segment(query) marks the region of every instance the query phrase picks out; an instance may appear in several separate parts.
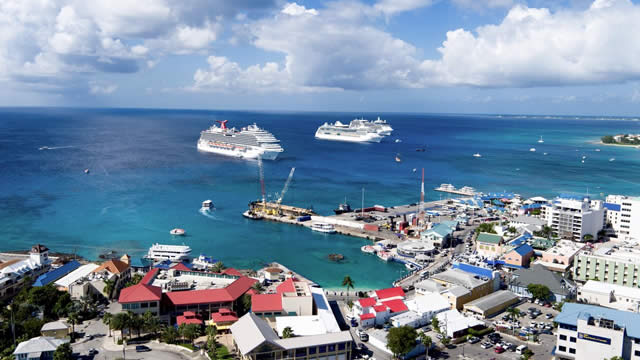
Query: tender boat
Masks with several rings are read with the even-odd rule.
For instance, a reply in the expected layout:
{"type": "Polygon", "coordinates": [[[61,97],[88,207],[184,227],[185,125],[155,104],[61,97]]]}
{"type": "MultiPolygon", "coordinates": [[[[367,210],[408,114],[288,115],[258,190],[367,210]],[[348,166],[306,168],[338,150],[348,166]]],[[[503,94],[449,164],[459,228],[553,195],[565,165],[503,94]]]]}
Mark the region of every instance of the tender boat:
{"type": "Polygon", "coordinates": [[[192,262],[194,268],[201,269],[205,270],[213,266],[216,262],[216,260],[211,257],[204,254],[200,254],[198,258],[194,259],[192,262]]]}
{"type": "Polygon", "coordinates": [[[311,230],[324,233],[334,233],[336,232],[335,228],[332,224],[324,223],[315,223],[311,225],[311,230]]]}
{"type": "Polygon", "coordinates": [[[250,211],[252,210],[248,210],[243,213],[243,217],[254,220],[259,220],[263,219],[263,217],[262,215],[255,212],[250,211]]]}
{"type": "Polygon", "coordinates": [[[611,158],[610,157],[609,162],[611,162],[615,161],[615,158],[611,158]]]}
{"type": "Polygon", "coordinates": [[[207,211],[213,209],[214,207],[212,200],[206,200],[202,202],[202,205],[201,210],[203,210],[207,211]]]}
{"type": "Polygon", "coordinates": [[[184,229],[180,228],[175,228],[170,231],[171,236],[172,235],[177,236],[182,236],[186,234],[186,231],[184,229]]]}
{"type": "Polygon", "coordinates": [[[367,253],[375,254],[376,252],[376,250],[374,246],[370,245],[366,245],[361,247],[361,251],[367,253]]]}
{"type": "Polygon", "coordinates": [[[481,154],[480,153],[476,153],[472,155],[474,156],[472,157],[480,158],[481,156],[481,154]]]}
{"type": "Polygon", "coordinates": [[[395,139],[395,143],[400,143],[403,141],[400,139],[395,139]]]}
{"type": "Polygon", "coordinates": [[[148,253],[143,258],[156,261],[163,261],[168,260],[174,262],[181,262],[190,261],[191,248],[186,245],[165,245],[156,243],[150,247],[148,253]]]}

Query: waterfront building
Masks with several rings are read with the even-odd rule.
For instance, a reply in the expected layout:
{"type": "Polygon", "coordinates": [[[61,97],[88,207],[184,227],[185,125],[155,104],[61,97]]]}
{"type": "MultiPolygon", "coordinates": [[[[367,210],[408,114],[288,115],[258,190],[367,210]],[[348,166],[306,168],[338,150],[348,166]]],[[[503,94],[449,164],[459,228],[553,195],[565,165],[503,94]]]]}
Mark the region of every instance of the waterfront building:
{"type": "Polygon", "coordinates": [[[20,290],[25,285],[24,281],[29,278],[34,279],[45,273],[50,269],[51,261],[48,256],[49,250],[45,245],[37,244],[31,248],[28,258],[22,259],[13,259],[0,264],[0,300],[6,299],[12,296],[20,290]]]}
{"type": "Polygon", "coordinates": [[[640,274],[640,249],[632,248],[614,248],[606,246],[602,246],[594,251],[583,251],[577,254],[574,260],[573,275],[574,280],[584,282],[591,280],[601,281],[607,283],[633,287],[638,287],[639,283],[638,278],[640,274]]]}
{"type": "Polygon", "coordinates": [[[112,294],[106,294],[109,299],[112,295],[116,297],[119,291],[131,277],[130,257],[126,254],[119,259],[113,259],[106,261],[93,271],[96,277],[102,280],[109,280],[114,281],[113,291],[112,294]]]}
{"type": "Polygon", "coordinates": [[[431,228],[422,232],[421,235],[421,240],[431,242],[434,246],[441,247],[449,246],[453,233],[456,229],[458,222],[454,221],[452,222],[443,222],[435,225],[431,228]]]}
{"type": "Polygon", "coordinates": [[[519,302],[519,296],[508,290],[500,290],[465,304],[463,307],[465,312],[477,314],[484,318],[489,317],[502,311],[510,306],[519,302]]]}
{"type": "Polygon", "coordinates": [[[429,279],[424,280],[416,285],[416,290],[417,294],[424,293],[427,289],[431,289],[447,298],[452,309],[462,309],[464,304],[484,296],[493,292],[493,281],[489,278],[482,277],[457,269],[450,269],[443,272],[435,274],[429,279]],[[434,284],[428,285],[429,281],[434,284]]]}
{"type": "Polygon", "coordinates": [[[99,267],[99,265],[93,263],[89,263],[81,266],[64,276],[54,282],[54,285],[61,291],[66,291],[71,293],[71,287],[78,284],[83,283],[88,281],[83,281],[83,279],[87,279],[93,271],[99,267]]]}
{"type": "Polygon", "coordinates": [[[476,250],[479,255],[487,257],[499,257],[503,252],[503,247],[504,241],[502,236],[496,234],[484,233],[479,233],[476,239],[476,250]]]}
{"type": "Polygon", "coordinates": [[[73,260],[61,266],[51,270],[39,276],[36,280],[33,285],[35,287],[41,287],[49,284],[57,280],[75,270],[82,265],[78,261],[73,260]]]}
{"type": "Polygon", "coordinates": [[[231,326],[238,320],[237,313],[225,308],[221,308],[216,312],[211,314],[211,319],[207,323],[208,326],[215,326],[219,332],[224,333],[228,332],[231,326]]]}
{"type": "Polygon", "coordinates": [[[329,333],[307,336],[297,336],[285,339],[281,339],[268,322],[252,313],[247,313],[231,326],[233,345],[232,350],[240,355],[241,360],[274,359],[285,359],[290,358],[309,359],[313,358],[324,359],[346,360],[351,359],[353,340],[350,331],[327,332],[329,333]]]}
{"type": "Polygon", "coordinates": [[[640,308],[640,288],[624,286],[590,280],[578,289],[577,296],[577,300],[588,303],[625,311],[639,312],[640,308]]]}
{"type": "Polygon", "coordinates": [[[541,252],[541,259],[537,262],[551,270],[564,273],[570,268],[573,263],[575,257],[581,250],[585,248],[586,244],[567,240],[559,240],[553,247],[541,252]]]}
{"type": "Polygon", "coordinates": [[[19,343],[13,353],[16,360],[52,360],[55,350],[61,345],[70,341],[67,339],[59,339],[52,337],[39,336],[19,343]]]}
{"type": "Polygon", "coordinates": [[[50,322],[44,324],[41,329],[41,335],[45,337],[51,337],[59,339],[64,339],[68,337],[70,333],[72,328],[65,322],[61,320],[50,322]]]}
{"type": "Polygon", "coordinates": [[[123,310],[139,314],[143,314],[149,311],[155,316],[160,315],[160,305],[162,298],[162,290],[160,287],[152,285],[154,279],[160,270],[156,268],[147,273],[138,284],[123,289],[120,293],[118,302],[121,304],[123,310]]]}
{"type": "Polygon", "coordinates": [[[313,311],[313,301],[311,289],[306,282],[296,281],[291,277],[276,287],[276,294],[256,294],[252,295],[252,312],[259,316],[266,317],[272,317],[286,315],[299,315],[297,316],[311,315],[313,311]]]}
{"type": "Polygon", "coordinates": [[[534,254],[533,248],[528,244],[525,243],[520,245],[505,253],[504,258],[505,264],[510,266],[517,267],[528,267],[531,258],[534,254]]]}
{"type": "Polygon", "coordinates": [[[545,285],[551,292],[549,300],[559,302],[568,297],[572,298],[575,293],[575,285],[567,279],[564,278],[556,272],[551,271],[542,265],[536,263],[528,269],[520,269],[513,272],[510,276],[508,282],[508,289],[519,296],[530,298],[532,294],[527,290],[528,285],[533,284],[545,285]]]}
{"type": "Polygon", "coordinates": [[[588,197],[580,198],[566,195],[562,195],[548,204],[541,206],[541,218],[545,219],[548,225],[553,231],[554,236],[564,239],[578,241],[584,241],[585,235],[591,235],[594,239],[597,238],[597,233],[603,228],[605,217],[605,209],[601,200],[592,200],[588,197]]]}
{"type": "Polygon", "coordinates": [[[561,311],[554,320],[558,325],[556,333],[556,349],[555,354],[557,359],[592,359],[595,355],[599,359],[609,359],[615,357],[620,357],[625,360],[640,358],[640,314],[606,308],[598,306],[573,303],[565,303],[561,311]]]}
{"type": "Polygon", "coordinates": [[[271,267],[264,269],[262,272],[262,274],[266,280],[271,281],[277,281],[281,279],[284,275],[283,270],[277,267],[271,267]]]}
{"type": "Polygon", "coordinates": [[[640,240],[640,197],[632,197],[620,195],[608,195],[604,206],[606,209],[606,222],[611,225],[619,240],[632,241],[636,242],[640,240]]]}

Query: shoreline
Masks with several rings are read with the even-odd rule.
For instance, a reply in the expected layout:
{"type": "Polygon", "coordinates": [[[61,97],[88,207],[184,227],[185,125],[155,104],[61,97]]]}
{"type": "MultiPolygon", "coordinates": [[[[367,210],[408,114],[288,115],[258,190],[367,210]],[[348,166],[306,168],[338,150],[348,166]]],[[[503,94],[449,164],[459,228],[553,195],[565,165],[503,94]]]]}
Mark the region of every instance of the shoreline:
{"type": "Polygon", "coordinates": [[[640,149],[640,145],[628,144],[607,143],[605,143],[600,140],[593,140],[595,141],[590,141],[587,143],[593,144],[607,146],[615,146],[620,147],[631,148],[640,149]]]}

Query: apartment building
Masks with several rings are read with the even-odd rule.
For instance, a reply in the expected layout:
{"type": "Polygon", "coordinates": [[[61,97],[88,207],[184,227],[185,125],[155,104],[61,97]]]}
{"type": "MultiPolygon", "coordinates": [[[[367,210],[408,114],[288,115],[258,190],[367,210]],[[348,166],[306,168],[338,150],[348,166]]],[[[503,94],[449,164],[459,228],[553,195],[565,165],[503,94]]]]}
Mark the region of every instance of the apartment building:
{"type": "Polygon", "coordinates": [[[595,239],[599,231],[603,228],[605,219],[605,209],[601,200],[592,200],[588,197],[581,198],[564,195],[555,199],[552,203],[541,206],[541,217],[546,220],[548,226],[552,228],[554,236],[569,240],[580,241],[584,241],[585,235],[590,235],[595,239]]]}
{"type": "Polygon", "coordinates": [[[574,260],[573,275],[574,280],[582,282],[593,280],[625,286],[638,287],[638,278],[640,274],[640,249],[632,248],[623,248],[601,247],[593,252],[585,251],[578,254],[574,260]]]}
{"type": "Polygon", "coordinates": [[[620,240],[633,241],[640,241],[640,197],[631,197],[620,195],[608,195],[604,206],[606,209],[606,222],[611,225],[616,234],[620,240]]]}

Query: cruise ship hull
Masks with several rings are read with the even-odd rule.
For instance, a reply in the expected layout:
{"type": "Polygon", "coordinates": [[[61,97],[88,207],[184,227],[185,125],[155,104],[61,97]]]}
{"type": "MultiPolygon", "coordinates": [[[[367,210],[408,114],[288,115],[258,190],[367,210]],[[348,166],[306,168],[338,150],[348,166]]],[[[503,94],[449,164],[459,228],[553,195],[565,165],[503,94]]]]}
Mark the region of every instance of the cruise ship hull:
{"type": "Polygon", "coordinates": [[[244,159],[256,159],[260,156],[265,160],[276,160],[281,151],[270,151],[262,148],[252,147],[247,147],[243,149],[240,149],[231,145],[227,148],[211,145],[205,141],[199,141],[196,148],[200,151],[244,159]]]}
{"type": "Polygon", "coordinates": [[[367,143],[380,143],[383,137],[376,134],[368,133],[366,135],[356,136],[347,136],[343,135],[327,134],[320,132],[316,132],[315,137],[318,139],[336,141],[350,142],[367,143]]]}

